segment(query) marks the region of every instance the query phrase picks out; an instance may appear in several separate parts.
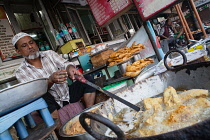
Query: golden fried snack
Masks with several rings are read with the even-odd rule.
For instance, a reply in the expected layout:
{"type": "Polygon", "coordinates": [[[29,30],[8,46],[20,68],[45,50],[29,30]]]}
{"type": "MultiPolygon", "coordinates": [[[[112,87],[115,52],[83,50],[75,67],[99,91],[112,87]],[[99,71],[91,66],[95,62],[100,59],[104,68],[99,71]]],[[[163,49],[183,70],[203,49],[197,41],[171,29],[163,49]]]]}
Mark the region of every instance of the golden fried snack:
{"type": "Polygon", "coordinates": [[[111,62],[110,64],[109,62],[109,66],[111,66],[115,65],[115,62],[111,62]]]}
{"type": "Polygon", "coordinates": [[[114,60],[118,63],[123,61],[123,59],[122,59],[121,59],[114,60]]]}
{"type": "Polygon", "coordinates": [[[137,72],[127,72],[126,71],[125,76],[134,77],[138,75],[139,73],[140,75],[140,71],[135,71],[137,72]]]}
{"type": "Polygon", "coordinates": [[[137,71],[137,67],[136,67],[132,65],[131,65],[127,67],[126,66],[126,71],[129,72],[136,72],[137,71]]]}
{"type": "Polygon", "coordinates": [[[106,61],[110,62],[114,61],[114,60],[110,58],[106,61]]]}
{"type": "Polygon", "coordinates": [[[124,61],[125,61],[131,57],[128,55],[127,55],[121,60],[124,61]]]}
{"type": "Polygon", "coordinates": [[[140,70],[144,67],[145,67],[150,64],[150,61],[146,61],[137,66],[136,67],[140,70]]]}
{"type": "Polygon", "coordinates": [[[140,61],[136,61],[131,65],[135,66],[139,65],[141,62],[140,61]]]}
{"type": "Polygon", "coordinates": [[[128,65],[126,68],[126,73],[125,74],[126,76],[135,77],[134,75],[138,75],[143,67],[148,66],[146,65],[150,65],[149,64],[154,62],[154,60],[150,58],[144,58],[146,59],[141,59],[137,61],[135,61],[132,65],[128,65]]]}
{"type": "Polygon", "coordinates": [[[136,41],[133,42],[131,47],[133,47],[136,43],[136,41]]]}
{"type": "MultiPolygon", "coordinates": [[[[69,135],[74,135],[84,133],[86,132],[81,125],[79,121],[80,120],[76,120],[72,125],[73,126],[69,129],[70,130],[66,129],[66,133],[69,135]]],[[[89,118],[86,122],[89,124],[90,124],[90,120],[89,118]]]]}
{"type": "Polygon", "coordinates": [[[122,54],[120,54],[118,58],[122,58],[126,56],[126,54],[124,53],[122,54]]]}
{"type": "Polygon", "coordinates": [[[142,63],[146,60],[144,59],[143,59],[138,60],[142,63]]]}
{"type": "Polygon", "coordinates": [[[117,52],[115,52],[111,54],[110,57],[111,58],[115,57],[116,53],[117,52]]]}

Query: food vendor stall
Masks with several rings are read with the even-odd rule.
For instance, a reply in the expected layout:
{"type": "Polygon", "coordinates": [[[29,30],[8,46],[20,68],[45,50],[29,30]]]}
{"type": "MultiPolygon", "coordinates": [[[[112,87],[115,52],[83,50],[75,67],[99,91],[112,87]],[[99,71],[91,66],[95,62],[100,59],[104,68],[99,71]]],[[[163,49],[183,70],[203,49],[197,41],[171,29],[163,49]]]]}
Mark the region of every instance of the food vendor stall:
{"type": "MultiPolygon", "coordinates": [[[[84,74],[94,73],[94,72],[102,70],[104,74],[108,77],[106,80],[110,79],[117,75],[112,74],[119,70],[121,77],[115,78],[110,81],[105,82],[107,85],[127,79],[131,78],[132,79],[138,78],[138,76],[143,70],[147,75],[146,69],[154,65],[163,58],[163,54],[160,47],[157,43],[157,39],[155,36],[154,31],[152,31],[150,23],[145,21],[150,18],[157,13],[165,9],[166,7],[176,3],[177,1],[173,0],[169,1],[163,1],[167,3],[160,3],[154,0],[152,4],[145,1],[134,1],[137,8],[142,15],[142,21],[144,21],[144,26],[141,27],[134,36],[129,39],[124,43],[118,46],[114,46],[113,48],[108,45],[103,44],[99,44],[93,47],[89,54],[85,55],[81,52],[81,56],[86,56],[85,60],[88,56],[91,61],[94,69],[90,69],[84,72],[84,74]],[[152,9],[149,8],[148,7],[149,3],[152,6],[157,4],[156,10],[151,13],[152,9]],[[147,7],[148,9],[144,9],[147,7]]],[[[127,100],[133,104],[137,103],[148,97],[154,96],[163,92],[169,85],[172,86],[179,91],[179,87],[185,86],[184,89],[199,88],[203,86],[196,83],[198,85],[193,84],[194,87],[190,86],[191,82],[187,83],[185,80],[192,81],[196,78],[202,73],[208,71],[208,64],[204,64],[201,66],[193,66],[188,69],[188,67],[183,67],[182,70],[178,70],[174,72],[167,71],[156,76],[156,77],[149,77],[154,75],[149,75],[145,81],[139,81],[135,84],[133,84],[127,88],[122,90],[117,90],[117,95],[127,100]],[[194,75],[190,75],[190,76],[185,73],[186,69],[194,72],[193,70],[195,67],[198,68],[194,75]],[[184,79],[181,84],[178,83],[180,79],[184,79]]],[[[112,1],[106,5],[107,1],[96,3],[99,1],[93,1],[89,0],[89,5],[95,7],[92,11],[99,15],[95,18],[98,18],[99,25],[104,25],[110,22],[125,11],[129,9],[132,4],[128,1],[123,1],[126,3],[121,3],[120,7],[118,10],[115,3],[110,3],[114,1],[112,1]],[[104,7],[110,7],[106,9],[111,9],[112,13],[106,12],[104,7]],[[100,8],[104,10],[96,10],[100,8]],[[105,16],[101,15],[105,14],[105,16]]],[[[97,113],[106,117],[112,120],[115,114],[120,112],[125,106],[124,104],[120,103],[113,99],[109,99],[109,100],[86,110],[83,112],[88,112],[96,107],[97,107],[97,113]]],[[[68,131],[77,129],[77,124],[72,126],[71,122],[78,121],[79,116],[78,115],[64,125],[61,130],[61,135],[65,137],[73,137],[78,134],[70,133],[66,134],[65,130],[70,129],[68,131]]],[[[112,133],[112,132],[94,122],[93,125],[93,129],[100,133],[97,129],[102,128],[103,132],[112,133]]],[[[85,43],[81,39],[77,42],[72,42],[67,43],[73,45],[72,48],[77,49],[74,45],[79,42],[85,43]]],[[[78,60],[83,57],[78,56],[78,60]]],[[[208,79],[205,75],[201,75],[202,76],[208,79]]],[[[80,125],[78,129],[82,129],[80,125]]],[[[78,132],[82,133],[85,131],[80,131],[78,132]]],[[[207,88],[206,84],[204,88],[208,89],[207,88]]],[[[67,54],[69,51],[67,49],[67,54]]],[[[128,131],[123,129],[122,129],[124,131],[128,131]]]]}
{"type": "MultiPolygon", "coordinates": [[[[191,96],[192,92],[197,91],[197,89],[205,89],[205,92],[197,96],[196,101],[192,98],[195,102],[191,103],[194,104],[201,97],[200,95],[205,93],[205,99],[201,99],[209,103],[208,95],[208,82],[207,77],[208,73],[209,62],[204,62],[195,64],[187,65],[176,68],[172,71],[165,70],[160,73],[156,72],[156,69],[152,68],[147,71],[142,75],[145,77],[137,81],[137,83],[117,93],[116,95],[121,97],[133,104],[135,104],[141,108],[141,111],[137,112],[124,104],[114,99],[110,99],[101,105],[95,106],[91,109],[85,110],[82,114],[76,115],[73,119],[68,121],[60,130],[60,134],[64,137],[78,138],[78,139],[88,135],[84,130],[85,129],[91,136],[97,139],[107,138],[111,139],[118,138],[127,139],[132,138],[141,139],[170,139],[183,138],[190,139],[195,138],[208,139],[208,135],[204,136],[203,132],[207,133],[208,129],[203,129],[206,125],[208,123],[209,113],[203,118],[201,118],[202,122],[192,120],[192,123],[186,124],[187,118],[190,119],[191,114],[187,117],[184,109],[181,112],[177,111],[180,107],[186,107],[186,99],[180,99],[182,95],[187,97],[191,96]],[[174,106],[175,110],[168,110],[167,114],[181,114],[177,120],[174,120],[167,116],[169,121],[174,121],[173,123],[183,124],[175,128],[171,123],[169,127],[166,121],[166,126],[162,126],[165,122],[160,120],[160,116],[165,117],[163,112],[159,113],[155,112],[161,110],[165,111],[168,105],[174,106]],[[69,131],[75,124],[77,129],[70,134],[69,131]],[[90,123],[85,121],[86,118],[91,119],[90,123]],[[196,80],[202,76],[203,81],[196,80]],[[186,115],[182,118],[182,114],[186,115]],[[79,125],[79,121],[83,126],[79,125]],[[157,129],[161,125],[161,129],[157,129]],[[199,132],[195,134],[195,130],[199,132]],[[176,107],[176,100],[178,100],[176,107]],[[155,71],[157,74],[154,76],[155,71]],[[95,109],[96,106],[99,109],[95,109]],[[94,112],[92,113],[86,113],[88,112],[94,112]],[[182,91],[189,90],[186,92],[182,91]],[[176,121],[181,120],[181,122],[176,121]]],[[[161,51],[157,48],[156,39],[149,29],[149,24],[144,24],[144,27],[137,32],[138,38],[133,37],[122,47],[121,47],[111,54],[108,60],[110,66],[123,62],[123,57],[121,58],[122,54],[126,56],[125,59],[131,59],[124,54],[128,54],[128,48],[131,49],[137,47],[141,43],[146,46],[141,48],[140,56],[143,56],[140,62],[136,61],[129,64],[126,70],[136,69],[135,64],[138,63],[138,66],[148,60],[150,61],[150,53],[161,56],[161,51]],[[138,32],[144,32],[144,34],[138,34],[138,32]],[[141,39],[146,38],[148,39],[141,39]]],[[[141,0],[143,1],[134,1],[144,21],[161,11],[168,6],[178,3],[179,1],[174,0],[168,1],[164,1],[164,4],[157,1],[150,2],[141,0]],[[155,7],[151,5],[155,5],[157,9],[149,9],[155,7]]],[[[205,112],[208,112],[209,107],[207,104],[208,108],[205,112]]],[[[187,101],[192,99],[188,98],[187,101]]],[[[197,111],[202,114],[201,111],[197,111]]],[[[186,64],[183,60],[182,62],[186,64]]]]}

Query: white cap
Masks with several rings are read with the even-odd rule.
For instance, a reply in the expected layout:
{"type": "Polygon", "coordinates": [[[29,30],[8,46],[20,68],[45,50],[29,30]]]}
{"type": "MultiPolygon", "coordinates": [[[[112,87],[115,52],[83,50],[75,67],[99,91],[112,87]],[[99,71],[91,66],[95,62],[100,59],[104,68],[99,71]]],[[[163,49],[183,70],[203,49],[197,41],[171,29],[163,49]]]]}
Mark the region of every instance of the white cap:
{"type": "Polygon", "coordinates": [[[22,37],[28,36],[32,37],[28,34],[23,32],[21,32],[17,34],[13,37],[12,42],[13,46],[15,46],[15,45],[19,39],[23,38],[22,37]]]}

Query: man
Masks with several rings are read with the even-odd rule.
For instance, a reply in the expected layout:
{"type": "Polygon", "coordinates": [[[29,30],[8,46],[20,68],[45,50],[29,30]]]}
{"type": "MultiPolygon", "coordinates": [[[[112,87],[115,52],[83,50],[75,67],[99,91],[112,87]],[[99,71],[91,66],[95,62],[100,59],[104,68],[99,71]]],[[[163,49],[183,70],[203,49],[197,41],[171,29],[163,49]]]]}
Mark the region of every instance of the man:
{"type": "MultiPolygon", "coordinates": [[[[57,110],[70,103],[78,102],[82,96],[84,99],[85,106],[88,107],[92,106],[94,104],[95,96],[95,89],[77,81],[68,87],[67,80],[67,76],[73,80],[75,79],[74,75],[78,75],[83,76],[75,67],[73,63],[69,62],[58,55],[58,54],[51,50],[42,52],[40,52],[36,43],[28,34],[22,32],[17,34],[13,37],[12,42],[16,49],[16,52],[22,55],[25,59],[17,70],[16,73],[16,77],[19,82],[24,82],[40,78],[49,78],[48,83],[48,92],[43,97],[48,105],[49,111],[53,114],[57,114],[57,110]]],[[[37,86],[33,88],[38,88],[37,86]]]]}
{"type": "Polygon", "coordinates": [[[179,38],[183,32],[182,30],[175,39],[174,34],[175,33],[177,32],[175,27],[171,25],[173,24],[172,23],[170,19],[167,19],[165,22],[165,24],[161,29],[159,34],[162,41],[161,40],[161,45],[164,53],[168,52],[169,50],[169,43],[172,43],[174,46],[176,43],[176,38],[179,38]]]}

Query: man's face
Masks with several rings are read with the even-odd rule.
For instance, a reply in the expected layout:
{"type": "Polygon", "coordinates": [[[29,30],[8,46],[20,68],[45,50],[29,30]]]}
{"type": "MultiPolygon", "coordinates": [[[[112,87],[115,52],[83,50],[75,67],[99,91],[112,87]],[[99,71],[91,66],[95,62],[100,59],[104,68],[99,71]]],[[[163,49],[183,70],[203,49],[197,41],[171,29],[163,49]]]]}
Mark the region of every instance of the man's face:
{"type": "Polygon", "coordinates": [[[32,55],[35,55],[37,53],[38,49],[38,47],[36,43],[31,37],[27,36],[25,36],[18,40],[16,44],[17,46],[16,52],[20,54],[25,57],[32,55]]]}

